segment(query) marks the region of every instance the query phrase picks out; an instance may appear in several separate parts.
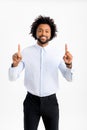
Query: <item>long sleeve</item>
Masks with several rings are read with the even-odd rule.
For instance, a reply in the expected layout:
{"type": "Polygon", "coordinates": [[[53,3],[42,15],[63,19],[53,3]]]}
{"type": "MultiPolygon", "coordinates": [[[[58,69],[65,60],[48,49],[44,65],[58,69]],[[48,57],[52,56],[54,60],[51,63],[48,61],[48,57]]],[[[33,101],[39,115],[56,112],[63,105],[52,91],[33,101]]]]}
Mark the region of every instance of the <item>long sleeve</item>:
{"type": "Polygon", "coordinates": [[[20,74],[24,68],[24,63],[21,61],[18,65],[17,67],[10,67],[8,71],[9,80],[11,81],[15,81],[20,75],[20,74]]]}
{"type": "Polygon", "coordinates": [[[73,77],[73,69],[71,69],[67,68],[64,62],[62,60],[59,65],[59,68],[64,78],[68,81],[72,81],[73,77]]]}

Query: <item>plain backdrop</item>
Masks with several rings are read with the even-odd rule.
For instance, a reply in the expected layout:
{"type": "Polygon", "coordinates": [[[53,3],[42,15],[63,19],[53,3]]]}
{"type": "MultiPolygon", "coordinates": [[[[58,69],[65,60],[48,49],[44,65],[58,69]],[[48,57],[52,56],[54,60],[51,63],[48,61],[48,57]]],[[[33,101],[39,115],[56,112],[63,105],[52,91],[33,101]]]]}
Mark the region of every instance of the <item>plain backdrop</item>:
{"type": "MultiPolygon", "coordinates": [[[[21,47],[21,51],[24,47],[35,44],[37,42],[29,35],[30,29],[30,27],[35,18],[39,16],[40,15],[49,16],[54,19],[55,23],[56,23],[58,28],[58,32],[57,37],[53,40],[51,41],[54,46],[56,46],[56,48],[60,49],[62,54],[64,54],[65,44],[66,43],[68,44],[68,48],[71,53],[72,53],[73,57],[73,63],[74,77],[73,82],[68,82],[62,77],[61,73],[59,73],[60,77],[59,79],[60,87],[57,93],[58,101],[59,102],[60,114],[59,126],[60,130],[87,130],[87,76],[86,78],[87,70],[87,2],[84,0],[81,1],[77,0],[76,1],[72,0],[68,1],[69,0],[59,0],[61,1],[55,0],[43,0],[45,1],[37,0],[1,0],[0,3],[0,130],[23,130],[23,101],[25,97],[26,93],[26,90],[23,83],[24,81],[24,70],[21,74],[20,78],[17,80],[13,82],[9,81],[8,74],[8,70],[12,62],[12,56],[17,50],[18,43],[20,43],[21,47]]],[[[45,130],[44,125],[41,118],[38,128],[38,130],[45,130]]]]}

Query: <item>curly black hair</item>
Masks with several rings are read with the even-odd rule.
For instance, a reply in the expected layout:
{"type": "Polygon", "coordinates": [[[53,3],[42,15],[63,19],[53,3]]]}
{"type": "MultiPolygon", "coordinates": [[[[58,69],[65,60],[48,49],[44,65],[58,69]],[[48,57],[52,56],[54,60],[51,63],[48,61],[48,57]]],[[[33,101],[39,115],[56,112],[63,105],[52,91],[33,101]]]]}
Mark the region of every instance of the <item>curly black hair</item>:
{"type": "Polygon", "coordinates": [[[36,39],[37,39],[36,35],[36,31],[39,25],[42,24],[48,24],[50,26],[51,30],[51,36],[50,40],[52,40],[56,35],[57,37],[56,31],[57,33],[57,28],[55,22],[54,24],[54,20],[49,17],[41,16],[41,15],[37,17],[33,23],[32,22],[30,34],[32,34],[32,36],[36,39]]]}

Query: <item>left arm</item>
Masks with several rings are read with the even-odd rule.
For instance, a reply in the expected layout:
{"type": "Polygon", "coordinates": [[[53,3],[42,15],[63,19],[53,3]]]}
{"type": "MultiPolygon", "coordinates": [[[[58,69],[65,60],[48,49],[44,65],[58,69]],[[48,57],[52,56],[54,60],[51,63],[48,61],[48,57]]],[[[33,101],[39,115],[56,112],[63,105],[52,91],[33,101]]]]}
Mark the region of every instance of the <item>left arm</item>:
{"type": "Polygon", "coordinates": [[[65,46],[65,56],[64,54],[63,59],[64,61],[60,63],[59,68],[63,75],[66,79],[66,80],[71,81],[72,81],[73,74],[72,69],[72,60],[73,58],[70,52],[68,51],[67,46],[66,44],[65,46]]]}

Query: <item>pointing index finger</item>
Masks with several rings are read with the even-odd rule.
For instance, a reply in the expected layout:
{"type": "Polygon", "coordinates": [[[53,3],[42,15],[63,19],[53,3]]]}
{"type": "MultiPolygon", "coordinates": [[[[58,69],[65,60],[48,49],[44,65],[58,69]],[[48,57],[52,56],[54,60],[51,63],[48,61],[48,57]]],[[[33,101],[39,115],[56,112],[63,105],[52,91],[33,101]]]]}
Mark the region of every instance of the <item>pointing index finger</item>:
{"type": "Polygon", "coordinates": [[[21,56],[20,51],[20,44],[18,44],[18,57],[20,57],[21,56]]]}
{"type": "Polygon", "coordinates": [[[65,46],[65,54],[68,50],[67,44],[66,43],[65,46]]]}

